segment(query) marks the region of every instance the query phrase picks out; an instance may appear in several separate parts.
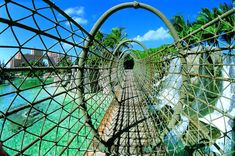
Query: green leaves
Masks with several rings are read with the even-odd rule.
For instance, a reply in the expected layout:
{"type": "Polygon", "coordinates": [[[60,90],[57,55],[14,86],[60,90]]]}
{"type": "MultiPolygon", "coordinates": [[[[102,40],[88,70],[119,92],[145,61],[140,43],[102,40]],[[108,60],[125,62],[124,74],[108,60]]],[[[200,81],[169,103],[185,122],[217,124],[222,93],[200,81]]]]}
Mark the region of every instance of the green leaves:
{"type": "MultiPolygon", "coordinates": [[[[124,28],[116,27],[114,28],[112,28],[112,32],[111,33],[106,35],[104,39],[104,43],[107,47],[108,48],[111,50],[114,50],[117,45],[122,41],[126,39],[127,35],[128,34],[124,32],[124,28]]],[[[128,47],[128,44],[125,44],[124,47],[128,47]]]]}
{"type": "MultiPolygon", "coordinates": [[[[185,39],[185,41],[189,46],[193,46],[194,43],[204,40],[204,43],[210,45],[219,46],[219,40],[227,41],[226,42],[230,45],[233,39],[235,34],[231,31],[234,27],[235,19],[234,13],[233,15],[227,16],[225,18],[218,22],[208,27],[202,31],[199,32],[193,36],[189,38],[185,39]]],[[[190,23],[188,20],[186,22],[183,16],[174,16],[172,20],[172,23],[179,35],[181,39],[182,38],[186,36],[192,32],[198,29],[204,25],[208,23],[219,16],[233,8],[233,6],[225,3],[221,4],[218,8],[214,8],[211,10],[207,8],[202,8],[201,11],[197,17],[195,22],[190,23]]]]}
{"type": "Polygon", "coordinates": [[[186,23],[183,16],[176,15],[178,16],[173,16],[173,19],[171,20],[173,25],[178,33],[178,34],[180,37],[181,38],[185,36],[189,33],[189,29],[187,29],[191,26],[190,25],[189,21],[186,21],[186,23]]]}

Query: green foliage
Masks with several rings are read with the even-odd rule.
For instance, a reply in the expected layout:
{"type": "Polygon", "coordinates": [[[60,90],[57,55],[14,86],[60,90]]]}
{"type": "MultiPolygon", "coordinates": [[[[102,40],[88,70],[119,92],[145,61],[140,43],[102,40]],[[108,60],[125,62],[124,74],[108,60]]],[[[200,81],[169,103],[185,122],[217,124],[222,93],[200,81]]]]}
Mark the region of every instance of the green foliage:
{"type": "MultiPolygon", "coordinates": [[[[105,46],[109,49],[114,50],[119,43],[124,40],[126,40],[127,35],[128,34],[124,32],[125,29],[124,28],[116,27],[114,28],[112,28],[112,32],[111,33],[106,35],[104,39],[104,42],[103,42],[105,46]]],[[[128,47],[127,45],[128,45],[127,43],[126,45],[122,45],[128,47]]]]}
{"type": "Polygon", "coordinates": [[[138,57],[136,58],[142,59],[147,57],[148,56],[147,52],[138,50],[132,50],[132,53],[136,56],[138,57]]]}
{"type": "Polygon", "coordinates": [[[133,50],[132,52],[137,58],[142,59],[146,58],[150,56],[154,58],[154,61],[160,61],[161,57],[166,56],[170,54],[177,54],[177,50],[173,47],[168,47],[171,45],[167,44],[165,44],[161,46],[156,48],[152,48],[148,49],[148,51],[133,50]],[[162,51],[164,50],[164,53],[160,52],[162,53],[157,54],[157,52],[162,51]]]}
{"type": "MultiPolygon", "coordinates": [[[[87,58],[86,63],[89,65],[101,63],[99,64],[106,64],[107,62],[103,59],[101,57],[107,58],[111,58],[112,56],[110,52],[113,52],[114,50],[121,41],[126,40],[127,34],[124,30],[125,30],[124,28],[116,27],[111,29],[113,30],[108,34],[104,34],[103,32],[99,31],[97,33],[95,37],[95,40],[90,48],[90,50],[94,53],[89,53],[88,60],[87,58]]],[[[127,43],[123,45],[124,48],[128,48],[129,46],[129,44],[127,43]]],[[[117,52],[117,55],[121,54],[122,48],[120,48],[120,52],[117,52]]]]}
{"type": "MultiPolygon", "coordinates": [[[[235,18],[234,14],[224,18],[222,22],[219,22],[212,25],[206,28],[205,31],[201,31],[200,33],[195,34],[189,38],[185,39],[186,43],[190,46],[194,46],[193,44],[199,41],[205,40],[204,44],[216,46],[219,46],[219,40],[221,40],[225,41],[229,44],[231,45],[235,35],[232,31],[234,27],[234,22],[235,18]],[[222,37],[213,37],[216,35],[220,36],[222,37]]],[[[178,15],[173,17],[171,21],[173,25],[178,33],[179,37],[182,38],[186,36],[195,30],[208,23],[219,16],[233,8],[233,6],[225,3],[221,4],[218,8],[214,8],[211,10],[207,8],[202,8],[201,11],[194,22],[185,21],[184,17],[178,15]]]]}
{"type": "Polygon", "coordinates": [[[191,27],[191,23],[189,23],[188,19],[185,23],[185,20],[183,16],[175,15],[177,16],[173,16],[173,19],[171,21],[173,25],[178,33],[178,34],[180,37],[181,38],[187,35],[188,33],[189,35],[190,29],[187,28],[191,27]]]}
{"type": "MultiPolygon", "coordinates": [[[[124,28],[116,27],[114,29],[113,27],[111,33],[107,34],[102,33],[104,32],[98,31],[95,37],[95,40],[99,42],[94,42],[92,46],[91,47],[92,51],[100,55],[105,56],[107,52],[106,48],[112,52],[117,46],[121,41],[126,40],[127,34],[124,30],[125,30],[124,28]]],[[[129,46],[129,44],[127,43],[123,45],[124,48],[128,48],[129,46]]]]}
{"type": "MultiPolygon", "coordinates": [[[[107,60],[102,58],[107,58],[109,59],[114,56],[111,54],[117,46],[121,41],[126,40],[127,35],[128,34],[124,32],[124,28],[115,27],[117,28],[112,28],[112,29],[111,33],[107,34],[102,33],[104,32],[98,31],[95,37],[95,40],[90,47],[90,51],[93,51],[89,53],[85,64],[91,67],[98,67],[101,65],[105,65],[111,63],[107,60]]],[[[91,83],[90,85],[91,89],[91,92],[97,92],[101,90],[101,88],[98,83],[98,81],[96,81],[100,76],[99,70],[95,69],[89,69],[89,79],[91,83]]],[[[122,46],[124,47],[128,47],[128,44],[126,44],[122,46]]],[[[117,51],[117,55],[121,54],[118,52],[117,51]]],[[[120,50],[121,52],[122,48],[120,48],[120,50]]]]}
{"type": "MultiPolygon", "coordinates": [[[[41,62],[36,60],[34,61],[30,61],[27,63],[28,62],[23,62],[21,63],[21,67],[33,66],[34,67],[44,67],[47,65],[43,62],[41,62]]],[[[31,72],[23,71],[22,70],[21,75],[24,76],[33,77],[38,76],[40,76],[38,77],[43,76],[44,72],[43,70],[37,70],[33,71],[29,71],[31,72]]]]}
{"type": "Polygon", "coordinates": [[[2,84],[5,80],[12,79],[13,78],[13,74],[9,73],[10,72],[6,73],[8,72],[2,72],[1,70],[0,75],[0,84],[2,84]]]}
{"type": "MultiPolygon", "coordinates": [[[[59,61],[57,66],[62,67],[70,67],[74,64],[72,62],[68,57],[64,56],[65,57],[61,57],[59,61]]],[[[62,74],[66,73],[70,73],[73,71],[70,69],[60,69],[59,72],[60,73],[62,74]]]]}
{"type": "Polygon", "coordinates": [[[72,61],[68,58],[67,57],[64,57],[60,58],[58,65],[58,66],[62,67],[71,66],[73,65],[72,61]]]}

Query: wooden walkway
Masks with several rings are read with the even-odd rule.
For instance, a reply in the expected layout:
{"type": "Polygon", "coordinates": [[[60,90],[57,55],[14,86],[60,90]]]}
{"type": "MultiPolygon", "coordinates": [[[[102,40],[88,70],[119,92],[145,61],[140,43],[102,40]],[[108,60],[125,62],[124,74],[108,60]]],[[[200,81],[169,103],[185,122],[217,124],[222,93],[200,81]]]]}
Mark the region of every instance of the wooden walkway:
{"type": "Polygon", "coordinates": [[[107,142],[109,146],[109,150],[112,154],[119,155],[160,155],[161,148],[156,143],[160,141],[157,137],[156,127],[154,129],[154,124],[152,118],[149,117],[147,106],[143,99],[141,97],[140,93],[135,85],[134,80],[133,74],[131,70],[125,70],[125,80],[123,85],[124,87],[117,91],[117,100],[113,100],[113,101],[105,115],[100,125],[98,130],[103,139],[107,142]]]}

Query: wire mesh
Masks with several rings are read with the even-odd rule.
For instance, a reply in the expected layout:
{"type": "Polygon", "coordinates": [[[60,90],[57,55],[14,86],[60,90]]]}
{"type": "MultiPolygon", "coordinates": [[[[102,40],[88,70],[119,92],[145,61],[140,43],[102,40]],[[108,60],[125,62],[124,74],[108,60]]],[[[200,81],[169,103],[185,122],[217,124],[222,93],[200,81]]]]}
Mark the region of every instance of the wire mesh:
{"type": "Polygon", "coordinates": [[[33,0],[23,5],[16,1],[10,0],[0,5],[0,36],[5,40],[0,42],[0,51],[12,55],[6,62],[0,64],[0,139],[4,150],[10,155],[146,155],[181,155],[186,154],[203,155],[210,154],[225,155],[234,154],[234,127],[235,79],[234,26],[226,22],[228,18],[234,18],[234,9],[224,14],[191,33],[176,43],[143,58],[141,54],[134,53],[130,49],[130,55],[134,60],[134,69],[125,69],[125,60],[127,53],[116,55],[92,36],[70,17],[50,1],[46,0],[40,2],[33,0]],[[88,52],[82,65],[78,65],[82,51],[88,52]],[[90,39],[94,40],[88,48],[84,46],[90,39]],[[225,31],[219,31],[225,24],[229,29],[225,31]],[[219,28],[211,31],[210,27],[219,28]],[[17,15],[16,10],[22,12],[17,15]],[[230,36],[230,40],[225,39],[230,36]]]}
{"type": "Polygon", "coordinates": [[[70,17],[49,1],[33,1],[22,5],[16,1],[6,1],[0,6],[1,18],[0,17],[1,26],[0,35],[4,40],[0,46],[1,52],[7,53],[11,56],[6,62],[1,65],[0,90],[1,112],[0,116],[1,120],[1,131],[0,136],[3,148],[10,155],[83,155],[87,152],[95,150],[105,151],[106,147],[97,140],[97,136],[93,129],[98,127],[110,102],[112,101],[113,97],[108,84],[110,56],[113,55],[98,42],[94,40],[94,48],[85,49],[84,45],[86,41],[90,36],[85,30],[70,17]],[[83,66],[78,66],[79,57],[82,50],[89,50],[88,57],[83,66]],[[78,71],[83,71],[83,78],[78,77],[78,71]],[[84,93],[79,96],[79,90],[83,87],[84,93]],[[82,103],[86,103],[85,107],[82,103]]]}
{"type": "MultiPolygon", "coordinates": [[[[192,32],[173,45],[168,46],[157,52],[148,56],[143,59],[136,60],[133,72],[138,87],[142,92],[143,98],[147,101],[146,106],[151,112],[152,117],[155,121],[157,131],[160,135],[165,145],[167,145],[167,152],[171,155],[190,155],[190,153],[194,155],[207,155],[211,154],[220,155],[234,155],[234,110],[235,94],[234,86],[235,74],[234,36],[234,8],[192,32]],[[176,44],[180,44],[183,48],[177,48],[176,44]],[[228,22],[229,17],[233,22],[228,22]],[[226,27],[226,31],[222,29],[226,27]]],[[[143,55],[136,53],[139,58],[143,58],[143,55]]]]}

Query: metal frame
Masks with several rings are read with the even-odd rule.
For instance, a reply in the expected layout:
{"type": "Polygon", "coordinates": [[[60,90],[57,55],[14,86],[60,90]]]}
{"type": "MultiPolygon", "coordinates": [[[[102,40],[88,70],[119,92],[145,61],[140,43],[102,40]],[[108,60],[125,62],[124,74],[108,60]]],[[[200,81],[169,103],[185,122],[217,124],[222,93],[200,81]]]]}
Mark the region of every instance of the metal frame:
{"type": "Polygon", "coordinates": [[[234,116],[230,108],[224,107],[235,101],[233,94],[235,80],[234,75],[234,54],[222,54],[222,51],[234,51],[234,39],[229,43],[220,39],[225,35],[234,34],[234,28],[230,25],[230,30],[220,33],[216,32],[208,38],[191,43],[190,39],[208,32],[208,26],[223,27],[228,17],[234,17],[234,8],[211,21],[184,37],[180,39],[171,23],[160,11],[148,5],[137,2],[122,3],[110,9],[101,16],[89,33],[53,3],[48,0],[41,1],[43,5],[38,5],[36,0],[32,0],[30,5],[23,5],[14,0],[9,0],[0,5],[0,10],[4,12],[0,19],[0,24],[4,25],[0,32],[0,38],[8,37],[16,42],[7,41],[0,45],[0,50],[15,52],[4,65],[0,63],[0,83],[5,83],[11,90],[4,90],[3,84],[0,84],[0,137],[2,148],[12,155],[28,155],[32,150],[37,151],[36,155],[84,155],[100,153],[110,155],[138,155],[151,154],[158,155],[163,154],[174,155],[180,149],[192,151],[199,155],[206,154],[200,146],[207,147],[213,147],[222,155],[235,152],[232,148],[234,141],[234,125],[229,125],[228,120],[234,121],[234,116]],[[166,25],[173,36],[175,42],[167,47],[143,58],[139,58],[131,53],[130,49],[126,49],[119,57],[115,56],[120,47],[127,42],[139,44],[147,52],[146,48],[141,42],[134,40],[124,40],[117,45],[114,51],[110,51],[107,47],[95,39],[95,35],[102,25],[110,16],[118,11],[127,8],[144,9],[151,12],[160,18],[166,25]],[[120,67],[129,50],[135,61],[134,70],[125,70],[120,67]],[[25,66],[9,68],[9,63],[20,56],[25,66]],[[182,145],[173,144],[173,149],[169,149],[168,136],[175,137],[182,145]],[[41,53],[33,62],[29,58],[31,54],[25,54],[33,49],[41,53]],[[12,6],[24,10],[25,14],[19,17],[12,13],[12,6]],[[187,129],[182,132],[180,128],[180,124],[188,122],[187,129]],[[226,125],[223,130],[215,124],[217,120],[226,125]],[[227,150],[222,144],[231,145],[231,151],[227,150]],[[28,37],[27,41],[21,38],[22,34],[28,37]],[[41,65],[44,60],[48,61],[48,65],[41,65]],[[215,42],[220,42],[219,47],[214,47],[215,42]],[[175,49],[178,53],[171,53],[171,49],[175,49]],[[114,82],[118,82],[119,87],[115,87],[114,82]],[[213,112],[219,114],[215,119],[213,112]],[[36,48],[30,42],[37,43],[36,48]],[[45,28],[40,23],[47,23],[45,28]],[[19,79],[11,78],[12,74],[19,79]],[[53,60],[56,55],[59,60],[53,60]],[[224,139],[221,143],[220,137],[224,139]],[[221,107],[217,106],[221,103],[221,107]]]}

